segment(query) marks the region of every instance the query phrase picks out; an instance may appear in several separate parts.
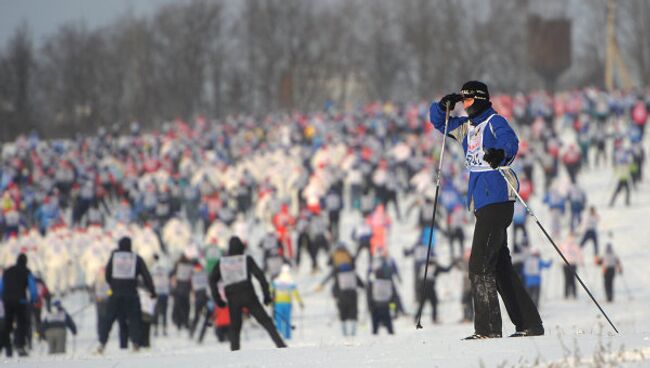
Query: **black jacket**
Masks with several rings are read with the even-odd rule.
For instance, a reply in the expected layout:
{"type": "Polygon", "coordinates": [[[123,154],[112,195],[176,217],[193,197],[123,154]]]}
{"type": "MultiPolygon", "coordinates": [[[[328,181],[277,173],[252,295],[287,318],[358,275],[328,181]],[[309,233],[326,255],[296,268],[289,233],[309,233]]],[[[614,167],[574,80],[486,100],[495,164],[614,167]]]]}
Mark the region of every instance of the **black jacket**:
{"type": "MultiPolygon", "coordinates": [[[[265,277],[264,273],[250,256],[246,256],[247,277],[245,281],[226,286],[225,291],[227,299],[237,298],[238,295],[254,295],[255,291],[251,279],[251,275],[255,277],[261,285],[262,291],[266,300],[271,300],[271,295],[269,285],[265,277]]],[[[210,287],[214,300],[224,302],[221,297],[218,290],[218,283],[222,278],[220,265],[222,260],[220,259],[215,266],[212,271],[209,278],[210,287]]],[[[243,255],[244,251],[244,246],[238,238],[232,238],[230,242],[228,256],[243,255]],[[237,239],[236,242],[232,239],[237,239]]]]}
{"type": "Polygon", "coordinates": [[[3,301],[7,304],[21,303],[23,304],[27,303],[27,288],[30,292],[30,301],[34,304],[37,300],[37,289],[35,279],[31,272],[27,267],[27,258],[24,254],[20,254],[15,265],[5,270],[2,276],[2,281],[0,285],[0,293],[3,301]]]}
{"type": "Polygon", "coordinates": [[[145,288],[153,295],[155,295],[155,290],[152,278],[144,261],[140,256],[136,255],[135,277],[131,279],[119,279],[113,277],[113,260],[116,253],[121,252],[127,252],[132,254],[130,247],[126,247],[120,246],[120,249],[113,251],[105,269],[106,282],[110,285],[113,296],[137,296],[137,282],[139,275],[142,279],[145,288]]]}
{"type": "Polygon", "coordinates": [[[45,317],[43,321],[41,334],[44,334],[45,331],[49,329],[60,328],[68,328],[75,336],[77,333],[77,329],[76,325],[71,317],[64,308],[60,307],[56,307],[52,309],[52,313],[48,313],[45,317]]]}

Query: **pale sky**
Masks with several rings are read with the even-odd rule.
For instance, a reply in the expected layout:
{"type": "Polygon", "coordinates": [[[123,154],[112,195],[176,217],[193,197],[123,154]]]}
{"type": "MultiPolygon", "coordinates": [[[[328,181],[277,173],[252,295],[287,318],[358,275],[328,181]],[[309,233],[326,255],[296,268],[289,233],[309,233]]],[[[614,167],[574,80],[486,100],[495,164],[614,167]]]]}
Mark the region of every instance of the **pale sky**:
{"type": "Polygon", "coordinates": [[[158,6],[175,1],[173,0],[0,0],[0,48],[4,46],[18,25],[24,21],[29,24],[36,45],[40,45],[44,37],[54,32],[61,25],[69,21],[85,21],[90,29],[108,24],[119,16],[126,14],[140,15],[151,14],[158,6]]]}

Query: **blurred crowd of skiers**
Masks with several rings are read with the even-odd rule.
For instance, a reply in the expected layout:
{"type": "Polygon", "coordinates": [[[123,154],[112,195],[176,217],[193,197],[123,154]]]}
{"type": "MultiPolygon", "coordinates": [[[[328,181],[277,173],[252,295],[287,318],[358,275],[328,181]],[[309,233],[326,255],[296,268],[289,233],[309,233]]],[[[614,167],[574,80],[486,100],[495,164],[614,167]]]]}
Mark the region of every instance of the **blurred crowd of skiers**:
{"type": "MultiPolygon", "coordinates": [[[[127,133],[102,130],[95,135],[63,140],[40,140],[35,133],[2,145],[0,165],[0,262],[5,267],[0,291],[3,303],[0,343],[10,355],[13,347],[23,356],[33,336],[47,339],[52,353],[65,351],[65,328],[76,334],[76,326],[59,299],[75,289],[91,291],[97,312],[97,332],[102,352],[113,322],[118,320],[120,347],[128,347],[129,337],[135,348],[150,346],[150,335],[167,335],[168,315],[173,325],[202,341],[210,325],[220,341],[229,341],[233,350],[238,349],[243,314],[255,317],[280,347],[293,334],[292,302],[304,306],[295,278],[307,252],[310,276],[320,278],[318,291],[331,281],[343,335],[355,335],[360,289],[364,292],[374,334],[382,326],[394,334],[393,318],[400,315],[412,315],[428,301],[433,322],[438,322],[436,278],[453,269],[465,270],[461,296],[463,322],[473,318],[467,267],[466,230],[469,224],[461,158],[444,162],[438,221],[432,229],[434,175],[442,136],[427,122],[428,104],[372,104],[345,113],[332,108],[314,114],[271,114],[265,117],[235,116],[214,122],[201,117],[191,124],[181,121],[166,123],[160,131],[142,132],[135,122],[127,133]],[[414,258],[414,305],[408,309],[403,299],[402,276],[392,253],[414,258]],[[417,237],[390,235],[396,223],[408,222],[416,209],[417,237]],[[270,318],[255,295],[250,276],[257,278],[264,292],[263,304],[273,305],[270,318]],[[434,240],[426,280],[424,276],[430,235],[434,240]],[[322,279],[323,256],[330,268],[322,279]],[[341,222],[344,216],[351,221],[349,228],[341,222]],[[439,249],[445,241],[449,252],[439,249]]],[[[611,208],[623,191],[627,207],[643,179],[645,129],[650,109],[650,92],[605,92],[590,88],[552,95],[544,91],[491,98],[495,109],[513,123],[521,142],[514,168],[518,173],[522,199],[548,207],[551,232],[571,264],[565,267],[565,298],[577,297],[571,268],[583,266],[583,246],[593,244],[594,262],[602,266],[607,299],[613,301],[613,278],[622,271],[612,232],[605,236],[596,200],[589,197],[581,173],[594,169],[613,174],[611,208]]],[[[535,303],[539,303],[542,270],[560,262],[541,259],[538,244],[533,245],[525,208],[516,203],[510,239],[514,264],[535,303]]],[[[461,149],[450,149],[449,155],[462,157],[461,149]]]]}

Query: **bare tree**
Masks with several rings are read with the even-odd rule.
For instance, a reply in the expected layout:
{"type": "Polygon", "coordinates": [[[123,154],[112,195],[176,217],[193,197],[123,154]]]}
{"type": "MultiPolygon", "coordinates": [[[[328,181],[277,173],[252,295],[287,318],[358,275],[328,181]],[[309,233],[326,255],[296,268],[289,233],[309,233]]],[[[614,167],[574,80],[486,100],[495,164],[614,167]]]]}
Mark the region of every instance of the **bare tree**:
{"type": "Polygon", "coordinates": [[[32,38],[29,28],[24,24],[17,28],[14,34],[8,42],[8,46],[3,54],[0,54],[0,136],[2,140],[6,139],[19,133],[27,132],[34,128],[35,118],[33,88],[33,77],[36,65],[32,38]]]}

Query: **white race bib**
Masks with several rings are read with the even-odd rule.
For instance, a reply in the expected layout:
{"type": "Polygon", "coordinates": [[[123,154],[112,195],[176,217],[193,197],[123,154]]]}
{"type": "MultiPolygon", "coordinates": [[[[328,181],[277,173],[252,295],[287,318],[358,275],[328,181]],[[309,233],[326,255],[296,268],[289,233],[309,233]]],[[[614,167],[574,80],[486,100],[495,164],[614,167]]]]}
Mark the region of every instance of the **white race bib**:
{"type": "Polygon", "coordinates": [[[390,280],[380,279],[376,279],[372,284],[372,297],[373,301],[381,303],[385,303],[389,302],[392,298],[393,294],[392,286],[392,282],[390,280]]]}
{"type": "Polygon", "coordinates": [[[427,273],[426,276],[426,280],[434,280],[435,278],[435,273],[436,267],[430,263],[428,269],[426,268],[426,264],[423,264],[420,268],[420,272],[419,279],[424,281],[425,277],[425,269],[427,273]]]}
{"type": "Polygon", "coordinates": [[[247,264],[245,255],[238,255],[234,256],[230,256],[222,257],[219,264],[221,276],[225,286],[229,286],[238,283],[243,282],[247,280],[247,264]]]}
{"type": "Polygon", "coordinates": [[[185,282],[190,281],[192,273],[192,265],[185,263],[179,263],[176,270],[176,280],[179,281],[185,282]]]}
{"type": "Polygon", "coordinates": [[[116,252],[113,254],[112,267],[112,276],[114,279],[129,280],[135,279],[136,273],[136,269],[137,257],[134,253],[128,252],[116,252]]]}
{"type": "Polygon", "coordinates": [[[338,285],[340,290],[355,290],[357,285],[356,274],[354,271],[347,271],[345,272],[338,272],[337,277],[338,285]]]}
{"type": "Polygon", "coordinates": [[[170,283],[168,275],[164,272],[158,272],[153,275],[153,277],[154,287],[156,291],[156,293],[165,295],[170,293],[170,283]]]}
{"type": "Polygon", "coordinates": [[[475,126],[468,124],[467,139],[467,148],[465,165],[470,171],[475,172],[491,171],[493,170],[489,164],[483,160],[484,155],[485,153],[483,149],[483,138],[485,129],[488,128],[488,124],[492,117],[497,114],[493,114],[482,123],[475,126]]]}
{"type": "Polygon", "coordinates": [[[194,291],[206,290],[208,286],[208,277],[206,273],[202,271],[201,272],[195,273],[192,277],[192,286],[194,291]]]}
{"type": "Polygon", "coordinates": [[[65,323],[66,317],[65,312],[61,311],[57,311],[50,314],[46,318],[48,322],[61,323],[65,323]]]}

